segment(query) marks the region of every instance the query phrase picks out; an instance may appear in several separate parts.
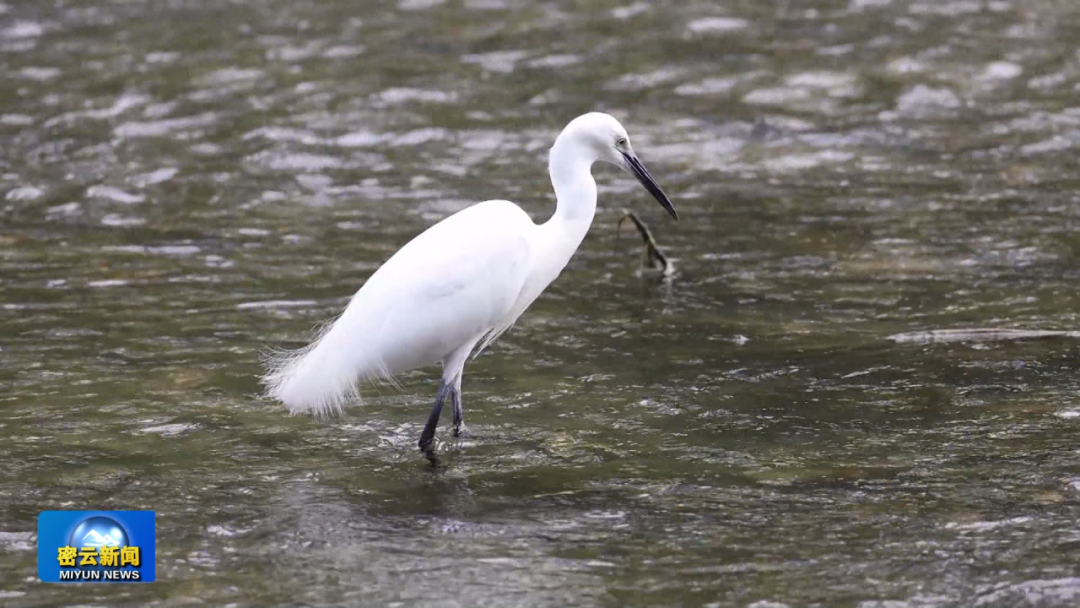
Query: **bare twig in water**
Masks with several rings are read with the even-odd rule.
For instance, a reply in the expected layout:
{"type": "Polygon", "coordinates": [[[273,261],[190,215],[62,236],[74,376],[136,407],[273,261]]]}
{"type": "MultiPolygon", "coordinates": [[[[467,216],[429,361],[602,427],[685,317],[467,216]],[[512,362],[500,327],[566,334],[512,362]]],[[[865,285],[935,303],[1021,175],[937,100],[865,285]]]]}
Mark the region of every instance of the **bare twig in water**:
{"type": "Polygon", "coordinates": [[[960,342],[981,342],[1059,338],[1068,338],[1073,339],[1080,338],[1080,331],[1033,330],[998,328],[975,328],[967,329],[932,330],[897,334],[892,335],[887,338],[898,343],[937,343],[960,342]]]}
{"type": "Polygon", "coordinates": [[[624,210],[623,215],[619,220],[617,228],[616,246],[621,235],[623,222],[628,219],[632,221],[642,237],[644,246],[642,255],[641,270],[658,271],[661,276],[666,277],[671,275],[674,271],[674,267],[667,257],[660,249],[646,224],[632,211],[624,210]]]}

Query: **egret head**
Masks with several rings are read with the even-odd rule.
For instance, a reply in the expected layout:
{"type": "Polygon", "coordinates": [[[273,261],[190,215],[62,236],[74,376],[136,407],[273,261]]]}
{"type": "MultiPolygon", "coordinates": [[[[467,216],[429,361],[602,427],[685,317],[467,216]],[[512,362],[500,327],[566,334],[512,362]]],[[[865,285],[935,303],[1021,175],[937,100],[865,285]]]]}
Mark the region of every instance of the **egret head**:
{"type": "Polygon", "coordinates": [[[562,132],[556,142],[556,146],[563,145],[574,145],[592,157],[590,160],[599,160],[614,164],[633,174],[674,219],[679,219],[670,200],[634,153],[628,134],[618,120],[606,113],[592,112],[575,118],[562,132]]]}

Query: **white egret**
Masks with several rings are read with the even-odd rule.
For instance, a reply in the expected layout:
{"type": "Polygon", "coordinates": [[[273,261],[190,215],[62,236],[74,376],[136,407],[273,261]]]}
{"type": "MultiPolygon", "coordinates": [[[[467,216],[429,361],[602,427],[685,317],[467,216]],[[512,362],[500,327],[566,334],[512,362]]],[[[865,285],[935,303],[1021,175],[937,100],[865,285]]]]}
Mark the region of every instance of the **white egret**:
{"type": "Polygon", "coordinates": [[[590,169],[596,160],[615,164],[631,172],[674,218],[679,219],[669,199],[635,155],[626,132],[616,119],[605,113],[589,113],[572,120],[558,136],[549,154],[549,172],[558,203],[554,215],[538,226],[519,206],[504,200],[491,200],[473,205],[435,224],[401,248],[368,279],[347,305],[343,313],[306,348],[272,358],[263,380],[268,395],[283,402],[291,413],[338,414],[347,400],[356,397],[360,380],[392,377],[397,373],[441,362],[442,377],[433,406],[418,445],[429,458],[434,458],[434,435],[446,397],[452,400],[454,436],[465,433],[461,395],[462,370],[470,353],[479,352],[507,330],[564,268],[590,228],[596,210],[597,188],[590,169]]]}

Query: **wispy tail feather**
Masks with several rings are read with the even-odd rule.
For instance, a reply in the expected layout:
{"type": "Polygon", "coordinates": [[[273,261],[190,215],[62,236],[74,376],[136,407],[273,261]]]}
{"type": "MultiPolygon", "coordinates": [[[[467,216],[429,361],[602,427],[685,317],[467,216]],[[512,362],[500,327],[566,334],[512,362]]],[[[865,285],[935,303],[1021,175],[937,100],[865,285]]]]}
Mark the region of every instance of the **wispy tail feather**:
{"type": "Polygon", "coordinates": [[[357,331],[355,320],[347,312],[321,329],[312,344],[299,350],[270,353],[266,356],[267,373],[261,380],[266,387],[266,395],[283,402],[292,414],[311,412],[318,418],[339,415],[348,401],[359,399],[358,382],[370,374],[383,375],[381,365],[367,361],[359,341],[364,334],[357,331]]]}

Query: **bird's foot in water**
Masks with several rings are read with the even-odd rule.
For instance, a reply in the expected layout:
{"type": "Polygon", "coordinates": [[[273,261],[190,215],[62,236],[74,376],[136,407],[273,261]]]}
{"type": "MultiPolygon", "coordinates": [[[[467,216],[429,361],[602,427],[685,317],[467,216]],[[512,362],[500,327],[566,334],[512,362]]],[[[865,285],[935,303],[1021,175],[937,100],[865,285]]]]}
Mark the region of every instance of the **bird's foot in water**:
{"type": "Polygon", "coordinates": [[[435,449],[434,440],[426,445],[421,442],[420,448],[423,455],[433,467],[439,467],[441,463],[439,456],[435,449]]]}
{"type": "Polygon", "coordinates": [[[453,436],[456,438],[471,438],[473,435],[468,430],[464,424],[460,424],[453,428],[453,436]]]}
{"type": "Polygon", "coordinates": [[[429,435],[426,431],[421,437],[418,443],[418,446],[420,450],[428,460],[437,461],[436,446],[435,438],[433,433],[429,435]]]}

